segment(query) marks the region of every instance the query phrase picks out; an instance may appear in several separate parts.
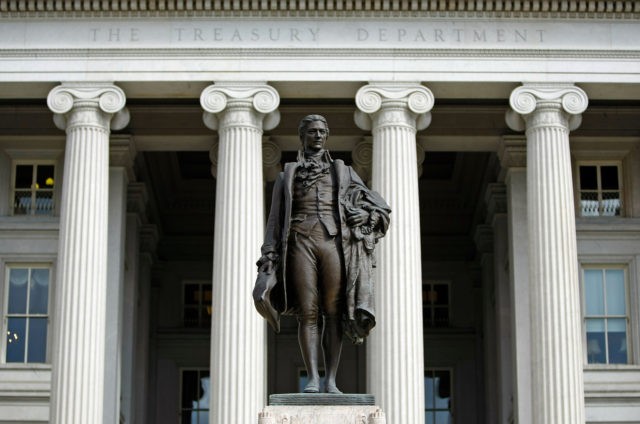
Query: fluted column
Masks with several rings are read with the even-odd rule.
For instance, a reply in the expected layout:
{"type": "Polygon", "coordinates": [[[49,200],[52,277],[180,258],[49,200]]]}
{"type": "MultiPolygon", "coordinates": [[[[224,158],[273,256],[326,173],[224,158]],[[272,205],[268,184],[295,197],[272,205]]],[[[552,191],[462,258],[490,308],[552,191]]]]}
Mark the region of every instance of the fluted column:
{"type": "Polygon", "coordinates": [[[418,84],[381,84],[373,83],[361,88],[356,95],[356,122],[362,129],[371,129],[373,138],[372,187],[384,197],[393,210],[389,232],[378,248],[375,278],[376,284],[376,308],[377,324],[367,343],[367,366],[368,388],[386,413],[390,423],[424,424],[424,376],[420,221],[418,191],[418,171],[416,153],[416,131],[427,127],[430,121],[430,111],[434,102],[433,94],[426,88],[418,84]]]}
{"type": "Polygon", "coordinates": [[[256,274],[255,262],[259,256],[264,230],[264,203],[262,171],[262,130],[274,128],[279,121],[279,95],[271,86],[258,83],[221,83],[206,87],[201,96],[205,124],[210,128],[218,131],[218,144],[215,221],[214,232],[212,326],[210,371],[211,381],[210,424],[253,423],[259,411],[264,407],[266,399],[266,323],[254,310],[251,294],[256,274]]]}
{"type": "Polygon", "coordinates": [[[60,129],[65,129],[67,134],[60,222],[55,317],[55,338],[53,348],[51,424],[81,424],[102,422],[104,402],[106,296],[107,290],[107,243],[109,155],[109,140],[110,128],[122,128],[128,121],[123,90],[112,84],[102,83],[66,83],[54,88],[48,95],[48,106],[55,113],[54,120],[60,129]]]}
{"type": "Polygon", "coordinates": [[[533,422],[541,424],[584,424],[584,398],[578,275],[574,207],[569,142],[569,132],[580,124],[580,114],[587,108],[587,96],[580,88],[570,85],[526,84],[512,91],[510,102],[512,111],[522,116],[521,122],[513,112],[507,116],[507,122],[515,130],[526,129],[527,147],[527,196],[530,251],[529,274],[531,307],[532,351],[532,398],[533,422]]]}

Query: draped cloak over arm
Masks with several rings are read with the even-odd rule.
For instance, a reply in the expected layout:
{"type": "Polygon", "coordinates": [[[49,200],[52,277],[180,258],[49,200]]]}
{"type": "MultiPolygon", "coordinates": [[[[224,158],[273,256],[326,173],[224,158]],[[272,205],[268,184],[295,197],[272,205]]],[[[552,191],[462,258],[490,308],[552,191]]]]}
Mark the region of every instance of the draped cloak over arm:
{"type": "Polygon", "coordinates": [[[343,332],[355,344],[361,344],[375,324],[373,269],[376,265],[374,252],[376,242],[385,235],[388,228],[391,209],[377,192],[370,190],[358,179],[353,179],[344,196],[340,200],[341,204],[345,209],[346,214],[357,209],[361,209],[369,212],[369,220],[362,225],[350,228],[350,242],[347,253],[345,250],[346,284],[346,309],[343,320],[343,332]]]}

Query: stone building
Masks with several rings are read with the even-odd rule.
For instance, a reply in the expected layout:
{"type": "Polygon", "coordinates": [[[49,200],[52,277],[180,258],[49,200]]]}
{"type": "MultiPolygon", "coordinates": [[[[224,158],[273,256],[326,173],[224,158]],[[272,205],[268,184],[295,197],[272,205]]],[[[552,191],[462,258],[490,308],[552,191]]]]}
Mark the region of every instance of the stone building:
{"type": "Polygon", "coordinates": [[[324,114],[330,123],[329,150],[358,171],[393,206],[392,226],[379,247],[377,272],[378,324],[365,346],[344,348],[339,384],[345,391],[374,393],[390,424],[518,424],[640,423],[640,1],[604,0],[6,0],[0,2],[0,276],[0,423],[255,423],[269,393],[296,392],[306,377],[296,341],[295,320],[284,321],[281,335],[272,334],[255,311],[250,297],[273,180],[284,162],[294,160],[298,148],[297,121],[308,113],[324,114]]]}

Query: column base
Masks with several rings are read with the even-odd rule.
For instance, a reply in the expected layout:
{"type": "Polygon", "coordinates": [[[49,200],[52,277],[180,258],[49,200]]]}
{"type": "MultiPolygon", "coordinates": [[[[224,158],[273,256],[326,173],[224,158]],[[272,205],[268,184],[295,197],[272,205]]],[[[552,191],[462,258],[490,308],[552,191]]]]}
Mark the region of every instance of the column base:
{"type": "Polygon", "coordinates": [[[374,396],[369,394],[316,394],[292,393],[270,395],[268,404],[258,416],[258,424],[283,424],[294,423],[317,424],[386,424],[385,414],[375,403],[374,396]]]}

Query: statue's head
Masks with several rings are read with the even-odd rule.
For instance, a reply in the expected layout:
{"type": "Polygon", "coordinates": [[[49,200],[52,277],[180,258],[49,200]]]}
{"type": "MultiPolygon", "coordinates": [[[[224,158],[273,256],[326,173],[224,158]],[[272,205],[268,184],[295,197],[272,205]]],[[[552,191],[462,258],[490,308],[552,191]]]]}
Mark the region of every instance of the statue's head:
{"type": "Polygon", "coordinates": [[[329,135],[329,128],[326,120],[323,116],[314,114],[304,117],[300,122],[298,128],[299,136],[305,153],[317,153],[323,150],[327,139],[329,135]]]}

